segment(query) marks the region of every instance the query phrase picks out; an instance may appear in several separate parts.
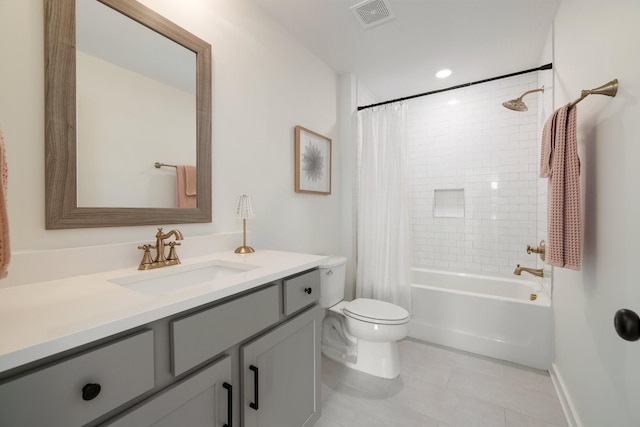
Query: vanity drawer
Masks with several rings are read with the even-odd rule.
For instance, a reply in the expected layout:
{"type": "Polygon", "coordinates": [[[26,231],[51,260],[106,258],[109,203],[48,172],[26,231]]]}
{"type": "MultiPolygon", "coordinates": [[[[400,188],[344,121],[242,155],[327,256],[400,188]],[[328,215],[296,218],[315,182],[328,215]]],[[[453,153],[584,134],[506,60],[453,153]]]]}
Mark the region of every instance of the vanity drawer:
{"type": "Polygon", "coordinates": [[[178,320],[172,321],[170,325],[172,340],[172,353],[171,364],[172,374],[176,376],[183,373],[279,321],[279,294],[277,285],[273,285],[264,289],[178,320]]]}
{"type": "Polygon", "coordinates": [[[283,284],[284,314],[289,315],[319,300],[320,294],[320,271],[317,269],[292,278],[285,279],[283,284]]]}
{"type": "Polygon", "coordinates": [[[125,403],[154,386],[154,356],[153,331],[148,330],[135,335],[87,352],[20,377],[0,385],[0,400],[2,407],[0,414],[0,426],[36,426],[59,427],[80,426],[125,403]],[[90,390],[92,384],[101,387],[95,396],[97,386],[90,390]]]}

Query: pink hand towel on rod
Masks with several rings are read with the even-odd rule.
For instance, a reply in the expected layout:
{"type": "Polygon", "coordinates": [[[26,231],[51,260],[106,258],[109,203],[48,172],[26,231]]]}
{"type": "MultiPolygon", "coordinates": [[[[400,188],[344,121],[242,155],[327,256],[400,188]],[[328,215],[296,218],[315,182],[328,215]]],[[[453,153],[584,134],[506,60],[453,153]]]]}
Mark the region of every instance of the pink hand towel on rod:
{"type": "Polygon", "coordinates": [[[7,205],[8,171],[5,147],[2,131],[0,128],[0,279],[5,278],[8,273],[8,267],[11,253],[10,250],[9,231],[7,205]]]}
{"type": "Polygon", "coordinates": [[[196,185],[197,180],[196,175],[196,166],[178,165],[176,168],[176,206],[182,208],[197,208],[196,185]]]}
{"type": "Polygon", "coordinates": [[[577,111],[576,107],[570,108],[568,104],[554,112],[547,121],[543,129],[540,168],[540,177],[548,177],[548,236],[546,262],[550,265],[577,270],[581,269],[581,253],[582,247],[580,201],[580,162],[577,150],[577,138],[576,133],[577,111]]]}

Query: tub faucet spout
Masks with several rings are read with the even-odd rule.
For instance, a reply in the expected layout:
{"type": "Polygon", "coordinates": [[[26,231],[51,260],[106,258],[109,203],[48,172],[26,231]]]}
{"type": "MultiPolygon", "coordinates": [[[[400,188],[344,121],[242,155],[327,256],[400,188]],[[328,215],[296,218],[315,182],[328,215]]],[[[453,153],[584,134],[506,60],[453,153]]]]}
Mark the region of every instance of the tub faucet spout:
{"type": "Polygon", "coordinates": [[[521,267],[518,263],[517,266],[514,272],[514,274],[520,276],[523,271],[538,277],[544,277],[544,273],[543,269],[534,269],[525,267],[521,267]]]}

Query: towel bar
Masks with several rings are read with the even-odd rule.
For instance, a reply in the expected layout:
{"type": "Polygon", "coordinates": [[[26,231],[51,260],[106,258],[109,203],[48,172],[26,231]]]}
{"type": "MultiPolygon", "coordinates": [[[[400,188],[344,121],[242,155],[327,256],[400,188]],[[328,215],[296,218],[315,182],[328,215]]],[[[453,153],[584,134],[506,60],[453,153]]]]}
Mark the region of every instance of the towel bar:
{"type": "Polygon", "coordinates": [[[606,95],[611,97],[615,97],[617,93],[618,87],[618,79],[615,79],[605,84],[590,90],[582,90],[580,98],[577,99],[570,104],[569,107],[570,109],[589,95],[595,94],[602,95],[606,95]]]}
{"type": "Polygon", "coordinates": [[[172,167],[176,168],[177,167],[176,165],[166,164],[158,162],[155,162],[154,164],[155,168],[168,167],[172,167]]]}

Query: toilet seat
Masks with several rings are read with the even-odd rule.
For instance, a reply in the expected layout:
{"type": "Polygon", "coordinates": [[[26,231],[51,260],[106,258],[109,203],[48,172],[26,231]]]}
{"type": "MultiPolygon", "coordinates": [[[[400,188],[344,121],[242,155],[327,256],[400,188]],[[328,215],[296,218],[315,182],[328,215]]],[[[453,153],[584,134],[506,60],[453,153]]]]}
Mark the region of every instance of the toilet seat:
{"type": "Polygon", "coordinates": [[[409,312],[403,308],[393,304],[383,301],[364,298],[358,298],[346,304],[343,310],[343,314],[353,319],[365,322],[386,325],[395,325],[408,323],[410,316],[409,312]]]}

